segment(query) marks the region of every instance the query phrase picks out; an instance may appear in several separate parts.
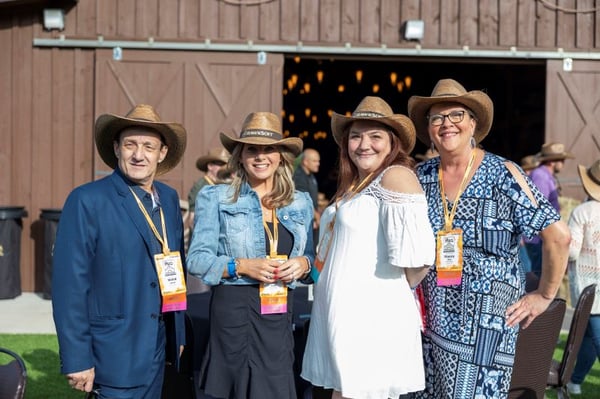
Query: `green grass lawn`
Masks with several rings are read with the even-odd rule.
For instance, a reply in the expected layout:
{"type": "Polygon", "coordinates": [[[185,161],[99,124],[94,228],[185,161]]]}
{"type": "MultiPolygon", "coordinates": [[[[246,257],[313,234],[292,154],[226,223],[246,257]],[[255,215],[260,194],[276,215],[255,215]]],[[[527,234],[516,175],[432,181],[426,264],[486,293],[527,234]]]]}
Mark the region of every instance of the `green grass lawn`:
{"type": "MultiPolygon", "coordinates": [[[[70,388],[65,378],[59,373],[58,343],[55,335],[49,334],[28,334],[24,335],[14,334],[0,334],[0,346],[7,348],[21,355],[26,363],[28,374],[28,379],[25,399],[81,399],[86,395],[70,388]]],[[[600,398],[600,363],[597,361],[582,386],[583,394],[578,396],[572,395],[572,399],[595,399],[600,398]]],[[[561,359],[566,338],[566,334],[561,334],[561,341],[554,354],[555,359],[561,359]]],[[[556,392],[547,389],[546,394],[547,399],[556,399],[556,392]]],[[[5,363],[5,358],[0,355],[0,364],[5,363]]]]}

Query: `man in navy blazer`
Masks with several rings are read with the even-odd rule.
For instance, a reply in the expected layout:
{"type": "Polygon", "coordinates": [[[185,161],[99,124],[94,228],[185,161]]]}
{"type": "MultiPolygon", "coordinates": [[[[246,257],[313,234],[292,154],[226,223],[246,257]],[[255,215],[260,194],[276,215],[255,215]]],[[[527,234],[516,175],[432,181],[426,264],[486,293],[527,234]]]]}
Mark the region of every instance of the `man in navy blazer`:
{"type": "Polygon", "coordinates": [[[96,397],[160,398],[166,361],[177,363],[185,342],[185,263],[183,245],[183,227],[178,195],[175,190],[154,179],[175,167],[182,158],[186,144],[186,131],[179,123],[162,122],[151,105],[137,105],[125,116],[107,114],[99,116],[95,125],[95,141],[99,155],[114,171],[110,176],[75,188],[69,195],[64,205],[57,231],[53,259],[53,313],[60,349],[61,370],[74,389],[96,393],[96,397]]]}

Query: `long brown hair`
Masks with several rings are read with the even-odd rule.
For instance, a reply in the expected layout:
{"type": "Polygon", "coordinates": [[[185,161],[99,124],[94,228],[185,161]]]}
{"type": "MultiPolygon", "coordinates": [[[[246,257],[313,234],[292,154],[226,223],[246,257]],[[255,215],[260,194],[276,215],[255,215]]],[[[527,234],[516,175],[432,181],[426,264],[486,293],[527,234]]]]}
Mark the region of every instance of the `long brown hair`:
{"type": "MultiPolygon", "coordinates": [[[[342,141],[340,145],[339,161],[338,187],[333,199],[340,198],[346,194],[352,186],[358,184],[359,180],[359,175],[358,170],[350,158],[348,151],[348,134],[353,124],[349,124],[342,137],[342,141]]],[[[391,165],[402,165],[414,171],[415,165],[415,161],[403,150],[399,137],[389,127],[375,121],[371,122],[379,128],[389,134],[391,146],[390,152],[385,158],[381,165],[371,174],[368,182],[364,182],[363,188],[365,187],[384,170],[391,165]]]]}

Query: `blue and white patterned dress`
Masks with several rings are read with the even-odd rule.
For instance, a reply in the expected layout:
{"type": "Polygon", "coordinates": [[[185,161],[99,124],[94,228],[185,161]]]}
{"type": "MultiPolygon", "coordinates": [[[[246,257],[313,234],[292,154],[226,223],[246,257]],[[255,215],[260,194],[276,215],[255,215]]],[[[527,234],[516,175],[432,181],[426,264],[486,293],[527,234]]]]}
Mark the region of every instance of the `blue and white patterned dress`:
{"type": "MultiPolygon", "coordinates": [[[[510,385],[518,327],[509,328],[506,324],[505,312],[507,307],[517,301],[524,294],[524,276],[518,255],[520,234],[531,237],[561,217],[529,179],[526,180],[537,202],[533,203],[505,165],[505,158],[486,152],[482,162],[460,198],[453,226],[463,230],[464,257],[462,283],[456,286],[437,286],[437,274],[434,267],[422,283],[427,309],[427,326],[423,343],[426,368],[426,390],[416,395],[420,398],[506,398],[510,385]]],[[[430,221],[435,233],[443,228],[443,208],[438,177],[439,161],[438,157],[419,165],[417,173],[426,194],[430,221]]]]}

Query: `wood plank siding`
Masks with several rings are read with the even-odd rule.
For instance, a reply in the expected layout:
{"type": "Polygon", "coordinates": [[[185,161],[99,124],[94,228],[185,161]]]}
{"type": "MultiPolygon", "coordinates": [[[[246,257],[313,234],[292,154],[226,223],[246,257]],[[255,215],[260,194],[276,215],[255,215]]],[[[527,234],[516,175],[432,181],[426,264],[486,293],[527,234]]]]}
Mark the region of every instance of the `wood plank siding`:
{"type": "MultiPolygon", "coordinates": [[[[161,107],[165,118],[182,119],[193,135],[190,140],[191,151],[182,164],[165,178],[184,197],[197,176],[194,167],[195,157],[218,144],[216,133],[238,128],[243,116],[259,104],[278,113],[281,107],[283,54],[269,54],[269,62],[261,69],[257,64],[255,54],[180,51],[124,50],[124,62],[113,61],[110,49],[33,46],[34,39],[60,38],[94,40],[128,40],[185,43],[274,44],[342,47],[413,48],[418,44],[425,49],[509,50],[512,46],[522,50],[580,52],[585,55],[600,52],[600,0],[198,0],[135,0],[17,1],[0,0],[0,155],[0,206],[25,206],[29,214],[23,221],[21,260],[22,290],[41,291],[43,282],[39,254],[44,234],[39,212],[47,208],[60,208],[71,189],[106,172],[96,156],[92,134],[95,117],[104,112],[125,113],[135,101],[152,101],[161,107]],[[65,13],[65,31],[45,31],[42,24],[42,6],[61,7],[65,13]],[[402,34],[404,22],[413,19],[424,20],[425,38],[419,43],[404,40],[402,34]]],[[[576,77],[563,73],[560,60],[552,62],[547,79],[553,86],[549,91],[556,97],[547,99],[546,111],[555,115],[566,104],[583,117],[557,120],[560,124],[570,122],[577,126],[578,138],[569,139],[569,149],[590,152],[591,130],[585,126],[596,108],[575,96],[569,104],[563,97],[573,95],[572,87],[587,87],[578,94],[592,96],[600,82],[585,73],[589,70],[597,73],[599,61],[590,61],[579,67],[576,77]]],[[[562,139],[567,137],[547,128],[547,137],[562,139]]],[[[598,157],[596,153],[583,158],[587,162],[598,157]]],[[[556,120],[547,117],[547,126],[556,120]]]]}

